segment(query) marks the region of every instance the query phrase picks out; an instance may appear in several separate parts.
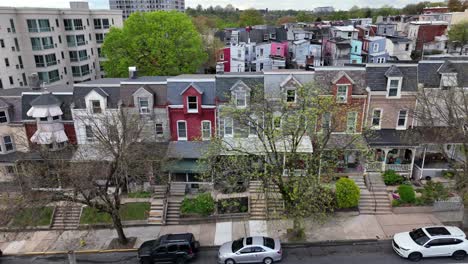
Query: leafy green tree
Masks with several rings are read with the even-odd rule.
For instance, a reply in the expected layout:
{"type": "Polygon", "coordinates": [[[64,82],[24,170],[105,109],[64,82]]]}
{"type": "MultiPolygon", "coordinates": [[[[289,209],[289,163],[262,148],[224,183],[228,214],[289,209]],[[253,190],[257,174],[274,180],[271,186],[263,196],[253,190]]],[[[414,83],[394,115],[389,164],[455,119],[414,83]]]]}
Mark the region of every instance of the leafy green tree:
{"type": "Polygon", "coordinates": [[[337,181],[336,186],[336,194],[337,204],[338,208],[350,208],[357,207],[359,202],[360,196],[360,190],[359,188],[353,180],[346,178],[341,178],[337,181]]]}
{"type": "Polygon", "coordinates": [[[260,25],[264,23],[264,19],[261,13],[258,11],[254,9],[246,9],[248,10],[244,10],[240,15],[239,24],[241,27],[248,26],[260,25]]]}
{"type": "Polygon", "coordinates": [[[300,22],[311,22],[313,21],[313,17],[307,13],[303,11],[300,11],[296,16],[297,21],[300,22]]]}
{"type": "Polygon", "coordinates": [[[449,11],[453,12],[457,12],[462,11],[463,5],[460,0],[449,0],[447,5],[449,9],[449,11]]]}
{"type": "Polygon", "coordinates": [[[297,21],[296,17],[292,16],[282,16],[284,17],[280,17],[277,21],[276,24],[278,25],[282,25],[288,23],[295,23],[297,21]]]}
{"type": "Polygon", "coordinates": [[[206,60],[207,56],[203,48],[202,38],[197,31],[190,18],[184,13],[174,11],[170,12],[160,11],[158,12],[142,13],[138,12],[133,14],[126,20],[122,29],[116,28],[111,28],[105,39],[103,46],[103,53],[107,59],[104,63],[104,68],[108,77],[124,77],[128,75],[128,66],[137,66],[139,72],[144,75],[176,75],[184,73],[195,73],[206,60]]]}
{"type": "Polygon", "coordinates": [[[461,47],[460,48],[460,54],[464,53],[463,52],[463,47],[468,44],[468,20],[467,20],[455,25],[451,27],[451,28],[448,32],[449,40],[457,46],[461,47]]]}

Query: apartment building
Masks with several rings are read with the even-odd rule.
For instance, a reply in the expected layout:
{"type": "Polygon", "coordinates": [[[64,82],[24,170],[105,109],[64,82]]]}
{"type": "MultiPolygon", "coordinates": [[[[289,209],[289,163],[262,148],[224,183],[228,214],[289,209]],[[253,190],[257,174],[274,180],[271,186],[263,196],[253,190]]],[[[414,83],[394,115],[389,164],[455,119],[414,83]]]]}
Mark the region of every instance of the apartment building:
{"type": "Polygon", "coordinates": [[[122,12],[123,19],[128,18],[132,13],[137,12],[165,11],[170,11],[174,10],[184,12],[185,10],[185,0],[109,0],[109,5],[111,10],[121,10],[122,12]]]}
{"type": "Polygon", "coordinates": [[[122,12],[115,10],[90,10],[87,2],[70,2],[70,9],[44,8],[24,8],[0,7],[0,88],[5,89],[28,86],[28,76],[34,73],[38,74],[42,86],[59,85],[66,85],[104,77],[104,72],[100,63],[103,59],[101,48],[105,36],[113,26],[123,27],[122,12]]]}

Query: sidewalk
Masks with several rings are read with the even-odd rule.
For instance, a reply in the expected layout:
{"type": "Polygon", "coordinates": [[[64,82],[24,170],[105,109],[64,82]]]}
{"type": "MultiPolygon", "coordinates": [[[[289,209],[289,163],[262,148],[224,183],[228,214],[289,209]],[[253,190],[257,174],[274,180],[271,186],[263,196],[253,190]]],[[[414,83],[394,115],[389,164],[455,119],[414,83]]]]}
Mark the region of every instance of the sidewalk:
{"type": "MultiPolygon", "coordinates": [[[[323,224],[319,224],[306,221],[306,234],[308,242],[330,241],[337,240],[390,239],[394,233],[411,230],[416,227],[441,224],[439,220],[431,214],[405,214],[403,215],[359,215],[355,216],[343,215],[335,215],[331,217],[323,224]]],[[[154,239],[161,235],[169,233],[189,232],[193,233],[203,246],[210,246],[219,245],[225,242],[245,236],[264,236],[279,237],[285,242],[286,229],[292,227],[292,221],[286,220],[277,220],[275,221],[248,221],[226,222],[186,225],[160,226],[149,226],[125,228],[127,237],[137,237],[135,248],[139,247],[144,241],[154,239]]],[[[9,233],[5,232],[0,232],[0,249],[6,254],[21,254],[33,252],[49,252],[75,250],[106,250],[110,242],[117,235],[113,229],[98,229],[95,230],[45,231],[9,233]],[[80,241],[84,241],[85,246],[80,246],[80,241]]]]}

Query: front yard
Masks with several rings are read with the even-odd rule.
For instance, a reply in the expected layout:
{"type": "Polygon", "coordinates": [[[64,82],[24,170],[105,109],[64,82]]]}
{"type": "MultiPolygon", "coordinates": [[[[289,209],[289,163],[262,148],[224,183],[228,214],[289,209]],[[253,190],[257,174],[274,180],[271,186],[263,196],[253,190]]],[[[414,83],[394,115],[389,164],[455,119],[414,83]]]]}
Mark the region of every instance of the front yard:
{"type": "Polygon", "coordinates": [[[13,227],[38,226],[46,226],[50,225],[50,224],[54,209],[54,207],[43,207],[41,208],[26,208],[22,209],[17,212],[12,220],[9,225],[13,227]]]}
{"type": "MultiPolygon", "coordinates": [[[[138,203],[128,203],[121,206],[120,213],[122,221],[146,220],[148,217],[150,209],[150,203],[144,202],[140,202],[138,203]]],[[[85,207],[83,210],[80,221],[80,224],[109,224],[113,222],[110,215],[106,213],[102,213],[93,208],[89,207],[85,207]]]]}

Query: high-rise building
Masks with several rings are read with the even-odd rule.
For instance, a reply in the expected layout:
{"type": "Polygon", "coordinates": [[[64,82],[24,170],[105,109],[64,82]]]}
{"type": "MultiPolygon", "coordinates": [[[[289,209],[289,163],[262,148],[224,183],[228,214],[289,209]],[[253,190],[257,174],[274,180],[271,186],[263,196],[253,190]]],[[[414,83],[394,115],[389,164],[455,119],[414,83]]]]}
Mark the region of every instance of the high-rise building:
{"type": "Polygon", "coordinates": [[[124,19],[128,18],[132,13],[137,12],[165,11],[174,10],[184,12],[185,10],[185,0],[109,0],[110,9],[122,10],[123,14],[122,14],[124,19]]]}
{"type": "Polygon", "coordinates": [[[87,2],[70,2],[70,8],[66,9],[48,8],[26,8],[0,7],[0,88],[5,89],[24,86],[28,86],[28,76],[37,73],[42,86],[62,84],[69,84],[101,78],[105,75],[100,62],[105,59],[102,55],[101,48],[105,36],[113,26],[118,27],[123,27],[122,12],[117,10],[90,10],[87,2]]]}

